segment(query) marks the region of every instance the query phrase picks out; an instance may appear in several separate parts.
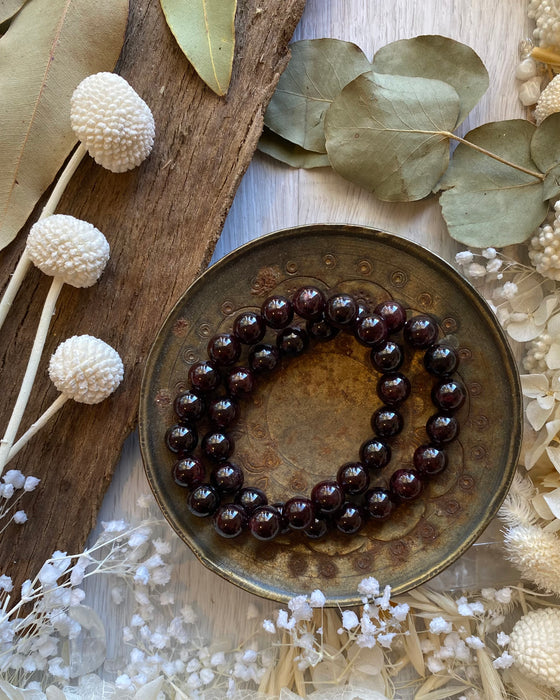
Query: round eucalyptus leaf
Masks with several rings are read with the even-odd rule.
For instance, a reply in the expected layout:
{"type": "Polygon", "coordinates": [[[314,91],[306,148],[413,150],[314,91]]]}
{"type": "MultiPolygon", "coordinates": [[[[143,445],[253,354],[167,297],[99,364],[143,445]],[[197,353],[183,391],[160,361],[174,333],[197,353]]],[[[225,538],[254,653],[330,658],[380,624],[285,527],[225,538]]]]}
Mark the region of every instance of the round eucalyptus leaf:
{"type": "Polygon", "coordinates": [[[548,117],[537,127],[531,141],[531,155],[538,168],[547,176],[544,182],[543,197],[546,200],[557,197],[560,193],[560,113],[554,113],[548,117]]]}
{"type": "Polygon", "coordinates": [[[259,141],[257,146],[258,150],[283,163],[295,168],[301,168],[310,169],[320,167],[328,167],[330,164],[328,157],[325,153],[318,153],[313,151],[309,151],[283,138],[265,127],[259,141]]]}

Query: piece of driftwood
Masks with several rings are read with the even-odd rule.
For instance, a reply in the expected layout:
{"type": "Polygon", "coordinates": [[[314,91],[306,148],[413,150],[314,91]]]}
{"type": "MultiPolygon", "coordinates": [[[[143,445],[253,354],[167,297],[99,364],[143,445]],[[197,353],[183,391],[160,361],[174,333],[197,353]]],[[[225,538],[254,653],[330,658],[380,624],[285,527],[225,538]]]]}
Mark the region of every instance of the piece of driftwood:
{"type": "MultiPolygon", "coordinates": [[[[33,576],[55,549],[73,552],[81,550],[93,525],[125,439],[135,425],[142,372],[147,353],[160,326],[173,304],[209,261],[239,183],[253,155],[262,128],[264,111],[289,57],[288,43],[304,8],[305,0],[241,0],[236,17],[237,44],[230,90],[225,98],[216,97],[200,80],[179,49],[165,23],[159,3],[152,0],[132,0],[125,46],[116,71],[125,77],[152,108],[158,133],[152,155],[140,168],[125,174],[111,174],[87,157],[75,175],[57,211],[90,221],[106,235],[111,246],[111,258],[99,284],[81,291],[65,286],[59,301],[42,362],[21,430],[28,428],[58,395],[47,374],[48,360],[60,342],[75,334],[90,334],[101,338],[118,350],[125,365],[125,381],[113,396],[95,407],[68,402],[50,425],[34,438],[8,466],[41,478],[41,486],[22,501],[30,520],[24,527],[11,524],[3,534],[0,549],[0,573],[10,573],[18,590],[22,581],[33,576]]],[[[0,334],[0,379],[2,390],[0,428],[3,433],[16,397],[50,279],[33,268],[0,334]]],[[[27,228],[1,256],[0,279],[4,287],[24,246],[27,228]]]]}

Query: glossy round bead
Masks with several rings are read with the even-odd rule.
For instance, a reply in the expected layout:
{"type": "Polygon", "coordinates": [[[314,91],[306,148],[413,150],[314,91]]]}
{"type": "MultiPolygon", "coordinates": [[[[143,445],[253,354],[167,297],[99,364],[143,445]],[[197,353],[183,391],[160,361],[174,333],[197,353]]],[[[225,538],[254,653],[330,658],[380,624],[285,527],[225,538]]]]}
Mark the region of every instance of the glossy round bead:
{"type": "Polygon", "coordinates": [[[213,516],[213,524],[217,533],[223,537],[228,538],[238,537],[243,531],[247,523],[247,515],[243,507],[237,504],[229,503],[219,506],[213,516]]]}
{"type": "Polygon", "coordinates": [[[183,487],[191,489],[204,481],[205,477],[205,470],[203,465],[199,459],[193,456],[187,456],[177,461],[173,466],[172,475],[175,483],[183,487]]]}
{"type": "Polygon", "coordinates": [[[405,325],[407,317],[406,309],[399,302],[392,300],[388,300],[381,302],[375,307],[374,312],[383,318],[390,334],[399,332],[405,325]]]}
{"type": "Polygon", "coordinates": [[[191,513],[199,517],[206,517],[213,514],[220,504],[219,494],[214,487],[207,483],[203,483],[194,488],[189,495],[187,502],[187,506],[191,513]]]}
{"type": "Polygon", "coordinates": [[[363,443],[360,448],[360,460],[364,467],[371,469],[378,470],[382,469],[389,464],[391,457],[391,447],[385,442],[378,438],[371,438],[363,443]]]}
{"type": "Polygon", "coordinates": [[[401,366],[404,359],[404,354],[400,345],[390,340],[385,343],[379,348],[373,348],[370,355],[371,362],[375,369],[383,373],[397,371],[401,366]]]}
{"type": "Polygon", "coordinates": [[[390,479],[390,490],[399,500],[406,501],[410,501],[416,499],[420,494],[424,485],[419,475],[415,470],[405,469],[397,469],[392,475],[390,479]]]}
{"type": "Polygon", "coordinates": [[[205,434],[202,440],[201,447],[203,454],[209,459],[216,462],[226,461],[232,453],[234,448],[234,443],[232,438],[227,434],[220,432],[212,432],[205,434]]]}
{"type": "Polygon", "coordinates": [[[325,312],[325,317],[328,322],[337,328],[350,330],[353,329],[358,310],[358,305],[354,298],[347,294],[337,294],[330,297],[327,301],[325,312]]]}
{"type": "Polygon", "coordinates": [[[195,422],[201,418],[205,409],[205,402],[201,395],[191,389],[180,394],[175,398],[174,405],[174,409],[176,414],[181,421],[195,422]]]}
{"type": "Polygon", "coordinates": [[[273,539],[281,532],[282,520],[282,516],[274,506],[268,505],[264,505],[256,508],[251,515],[249,521],[249,530],[256,539],[264,541],[269,541],[273,539]]]}
{"type": "Polygon", "coordinates": [[[313,520],[309,526],[303,530],[305,536],[306,536],[310,539],[319,539],[323,537],[327,534],[329,529],[328,522],[325,518],[316,516],[314,516],[313,520]]]}
{"type": "Polygon", "coordinates": [[[417,315],[406,322],[403,333],[406,341],[415,348],[423,349],[428,347],[436,341],[438,334],[438,329],[437,325],[432,318],[426,315],[417,315]]]}
{"type": "Polygon", "coordinates": [[[334,521],[337,529],[344,534],[355,534],[362,528],[366,520],[366,515],[362,508],[350,502],[345,502],[342,506],[339,512],[335,516],[334,521]]]}
{"type": "Polygon", "coordinates": [[[233,334],[223,333],[214,336],[210,340],[207,348],[208,354],[212,362],[219,366],[228,366],[232,365],[238,360],[241,353],[241,345],[239,340],[233,334]]]}
{"type": "Polygon", "coordinates": [[[453,411],[458,410],[466,401],[467,391],[463,383],[455,379],[450,378],[442,380],[435,385],[432,391],[432,400],[435,406],[443,411],[453,411]]]}
{"type": "Polygon", "coordinates": [[[238,416],[239,408],[237,401],[235,399],[228,397],[220,397],[209,402],[207,415],[212,424],[218,428],[223,429],[234,423],[238,416]]]}
{"type": "Polygon", "coordinates": [[[357,324],[362,321],[365,317],[371,315],[371,312],[368,306],[364,302],[360,300],[356,300],[357,302],[357,312],[355,317],[353,326],[356,328],[357,324]]]}
{"type": "Polygon", "coordinates": [[[170,427],[166,432],[165,438],[168,449],[174,453],[191,452],[196,447],[198,440],[197,432],[194,427],[187,425],[177,424],[170,427]]]}
{"type": "Polygon", "coordinates": [[[386,406],[384,406],[375,411],[372,417],[371,424],[372,428],[377,436],[383,438],[393,437],[401,432],[404,426],[404,422],[400,413],[396,410],[386,406]]]}
{"type": "Polygon", "coordinates": [[[351,495],[356,495],[364,493],[369,486],[370,478],[368,472],[360,462],[349,462],[342,465],[337,472],[337,481],[344,492],[351,495]]]}
{"type": "Polygon", "coordinates": [[[370,517],[378,521],[383,521],[388,519],[393,512],[396,506],[395,502],[392,498],[389,490],[379,487],[374,487],[366,492],[364,500],[365,507],[370,517]]]}
{"type": "Polygon", "coordinates": [[[415,451],[413,455],[413,465],[416,471],[423,477],[430,477],[438,474],[444,471],[447,465],[447,457],[444,451],[433,445],[420,445],[415,451]]]}
{"type": "Polygon", "coordinates": [[[239,314],[236,318],[233,325],[233,332],[240,342],[245,344],[252,345],[262,340],[266,332],[266,324],[261,314],[257,312],[249,311],[239,314]]]}
{"type": "Polygon", "coordinates": [[[297,290],[294,294],[292,300],[293,307],[296,313],[301,317],[307,320],[316,320],[321,319],[326,303],[325,295],[319,288],[312,286],[305,286],[297,290]]]}
{"type": "Polygon", "coordinates": [[[204,392],[212,391],[217,388],[220,382],[220,375],[216,365],[209,361],[200,361],[192,365],[188,372],[188,378],[192,388],[199,391],[204,392]]]}
{"type": "Polygon", "coordinates": [[[287,520],[284,515],[284,503],[280,502],[276,502],[271,505],[279,512],[280,516],[280,534],[285,534],[291,531],[291,529],[287,520]]]}
{"type": "Polygon", "coordinates": [[[437,445],[444,444],[451,442],[458,436],[459,430],[459,424],[455,417],[451,415],[439,414],[435,414],[428,419],[426,426],[426,431],[431,441],[437,445]]]}
{"type": "Polygon", "coordinates": [[[340,329],[336,328],[329,323],[326,319],[323,318],[315,321],[307,321],[306,328],[309,336],[314,339],[323,341],[332,340],[340,331],[340,329]]]}
{"type": "Polygon", "coordinates": [[[280,330],[277,336],[277,346],[281,353],[290,356],[298,356],[304,353],[308,346],[309,342],[309,338],[305,329],[297,327],[289,327],[282,330],[280,330]]]}
{"type": "Polygon", "coordinates": [[[283,514],[291,528],[297,530],[303,530],[311,525],[315,515],[313,506],[311,500],[303,497],[293,497],[284,504],[283,514]]]}
{"type": "Polygon", "coordinates": [[[389,406],[396,406],[402,403],[409,397],[411,389],[411,383],[405,375],[398,373],[391,374],[387,373],[379,379],[377,386],[377,392],[380,399],[389,406]]]}
{"type": "Polygon", "coordinates": [[[272,328],[277,329],[284,328],[290,324],[293,318],[293,308],[291,303],[286,297],[279,295],[273,295],[265,300],[261,308],[261,313],[267,325],[272,328]]]}
{"type": "Polygon", "coordinates": [[[254,391],[255,385],[255,379],[252,370],[246,367],[238,366],[227,371],[224,378],[224,383],[229,394],[233,397],[247,397],[254,391]]]}
{"type": "Polygon", "coordinates": [[[314,486],[311,492],[311,500],[316,512],[322,514],[331,514],[337,511],[344,501],[344,492],[340,484],[336,481],[325,480],[318,483],[314,486]]]}
{"type": "Polygon", "coordinates": [[[434,344],[427,348],[424,357],[424,368],[431,374],[438,377],[442,377],[453,374],[456,370],[459,363],[459,359],[455,350],[450,346],[443,344],[434,344]]]}
{"type": "Polygon", "coordinates": [[[251,486],[242,488],[235,494],[234,499],[235,503],[243,506],[248,515],[251,516],[255,509],[268,504],[268,500],[266,494],[259,488],[251,486]]]}
{"type": "Polygon", "coordinates": [[[256,373],[263,373],[272,371],[278,366],[280,359],[280,353],[277,347],[267,344],[257,344],[252,347],[249,353],[249,364],[251,369],[256,373]]]}
{"type": "Polygon", "coordinates": [[[382,345],[386,342],[388,335],[387,327],[381,316],[369,314],[363,317],[356,322],[354,332],[355,336],[360,343],[368,347],[377,347],[382,345]]]}
{"type": "Polygon", "coordinates": [[[221,463],[214,467],[210,475],[210,480],[213,486],[218,489],[221,493],[235,493],[243,486],[244,478],[243,470],[237,464],[227,461],[221,463]]]}

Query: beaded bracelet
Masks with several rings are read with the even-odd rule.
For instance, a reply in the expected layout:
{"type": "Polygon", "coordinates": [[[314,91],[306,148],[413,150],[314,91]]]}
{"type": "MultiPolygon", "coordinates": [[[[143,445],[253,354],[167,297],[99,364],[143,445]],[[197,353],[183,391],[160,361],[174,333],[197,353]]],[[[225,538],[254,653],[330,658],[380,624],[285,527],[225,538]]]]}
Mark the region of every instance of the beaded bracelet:
{"type": "Polygon", "coordinates": [[[399,504],[412,501],[419,497],[427,480],[446,470],[447,457],[443,447],[457,438],[459,424],[454,414],[465,402],[467,394],[464,384],[453,376],[459,364],[458,355],[450,345],[438,342],[438,326],[430,316],[418,315],[408,319],[405,308],[395,300],[382,301],[371,312],[349,294],[339,293],[328,297],[317,287],[306,286],[297,290],[291,300],[277,294],[266,299],[259,312],[243,312],[235,318],[231,333],[219,333],[208,342],[208,359],[192,364],[188,374],[190,388],[175,397],[174,409],[179,421],[167,430],[165,438],[168,449],[178,456],[172,471],[176,485],[190,489],[187,504],[191,514],[200,517],[211,516],[216,532],[226,538],[236,537],[247,529],[259,540],[269,540],[292,531],[302,531],[309,539],[323,537],[332,525],[343,534],[354,534],[362,528],[368,518],[379,523],[389,519],[399,504]],[[282,357],[298,356],[306,351],[311,341],[328,341],[342,330],[352,333],[359,342],[371,349],[370,357],[373,368],[382,374],[376,388],[383,405],[373,413],[371,424],[375,435],[360,446],[359,461],[345,463],[339,468],[336,477],[319,482],[312,489],[309,497],[295,496],[283,503],[269,504],[266,494],[259,488],[244,485],[243,469],[230,460],[234,450],[233,438],[226,432],[239,415],[239,400],[252,394],[257,378],[274,370],[282,357]],[[413,452],[413,469],[399,468],[390,476],[388,488],[370,487],[370,473],[385,469],[391,460],[390,440],[403,430],[403,420],[399,408],[411,394],[410,380],[399,371],[404,359],[404,347],[393,338],[401,333],[405,343],[414,350],[424,350],[423,367],[437,380],[430,395],[437,412],[426,422],[427,441],[413,452]],[[200,458],[193,454],[199,442],[197,424],[206,417],[214,427],[200,441],[200,458]],[[262,342],[268,327],[277,332],[275,345],[262,342]],[[237,366],[243,345],[249,346],[247,366],[237,366]],[[208,482],[201,457],[213,464],[208,482]],[[291,325],[296,313],[306,324],[291,325]]]}

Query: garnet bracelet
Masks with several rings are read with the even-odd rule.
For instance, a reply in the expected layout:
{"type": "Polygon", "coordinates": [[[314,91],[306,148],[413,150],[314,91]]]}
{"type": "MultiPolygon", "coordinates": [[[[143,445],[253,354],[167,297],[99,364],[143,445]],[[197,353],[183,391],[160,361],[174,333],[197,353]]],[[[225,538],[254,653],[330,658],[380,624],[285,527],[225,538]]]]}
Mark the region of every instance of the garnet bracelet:
{"type": "Polygon", "coordinates": [[[165,438],[168,449],[178,457],[172,469],[175,483],[190,490],[187,503],[191,513],[199,517],[211,517],[216,531],[226,539],[237,536],[247,529],[259,540],[272,540],[278,535],[297,530],[314,539],[324,536],[332,526],[346,535],[358,532],[368,519],[379,522],[388,520],[399,504],[413,501],[419,497],[427,480],[445,470],[448,458],[443,448],[458,436],[459,424],[454,414],[464,403],[467,395],[464,384],[454,376],[460,361],[454,348],[438,339],[438,326],[429,315],[416,315],[407,320],[406,308],[394,300],[382,301],[371,311],[348,293],[336,293],[328,297],[317,287],[306,286],[297,290],[291,300],[277,294],[266,299],[259,311],[242,312],[234,320],[232,332],[215,335],[208,343],[208,359],[192,364],[188,374],[190,388],[175,397],[174,408],[178,422],[167,430],[165,438]],[[343,463],[335,477],[317,483],[307,497],[297,495],[282,503],[269,503],[266,494],[259,488],[244,485],[244,471],[231,460],[235,444],[227,431],[238,418],[240,401],[253,393],[258,379],[277,368],[282,357],[295,357],[305,352],[311,343],[333,339],[341,330],[349,332],[364,346],[371,348],[370,358],[373,368],[381,374],[376,391],[384,405],[373,413],[371,424],[374,434],[360,446],[359,461],[343,463]],[[387,488],[370,487],[370,474],[385,469],[391,460],[391,439],[403,430],[403,419],[399,409],[412,392],[409,379],[400,371],[406,347],[424,351],[423,366],[436,381],[430,396],[437,411],[426,422],[427,441],[413,451],[413,469],[399,468],[389,477],[387,488]],[[200,440],[198,456],[194,454],[199,442],[197,426],[206,419],[211,427],[200,440]],[[262,342],[269,327],[277,332],[275,344],[262,342]],[[237,365],[243,345],[249,346],[246,366],[237,365]],[[212,465],[208,479],[203,461],[212,465]]]}

